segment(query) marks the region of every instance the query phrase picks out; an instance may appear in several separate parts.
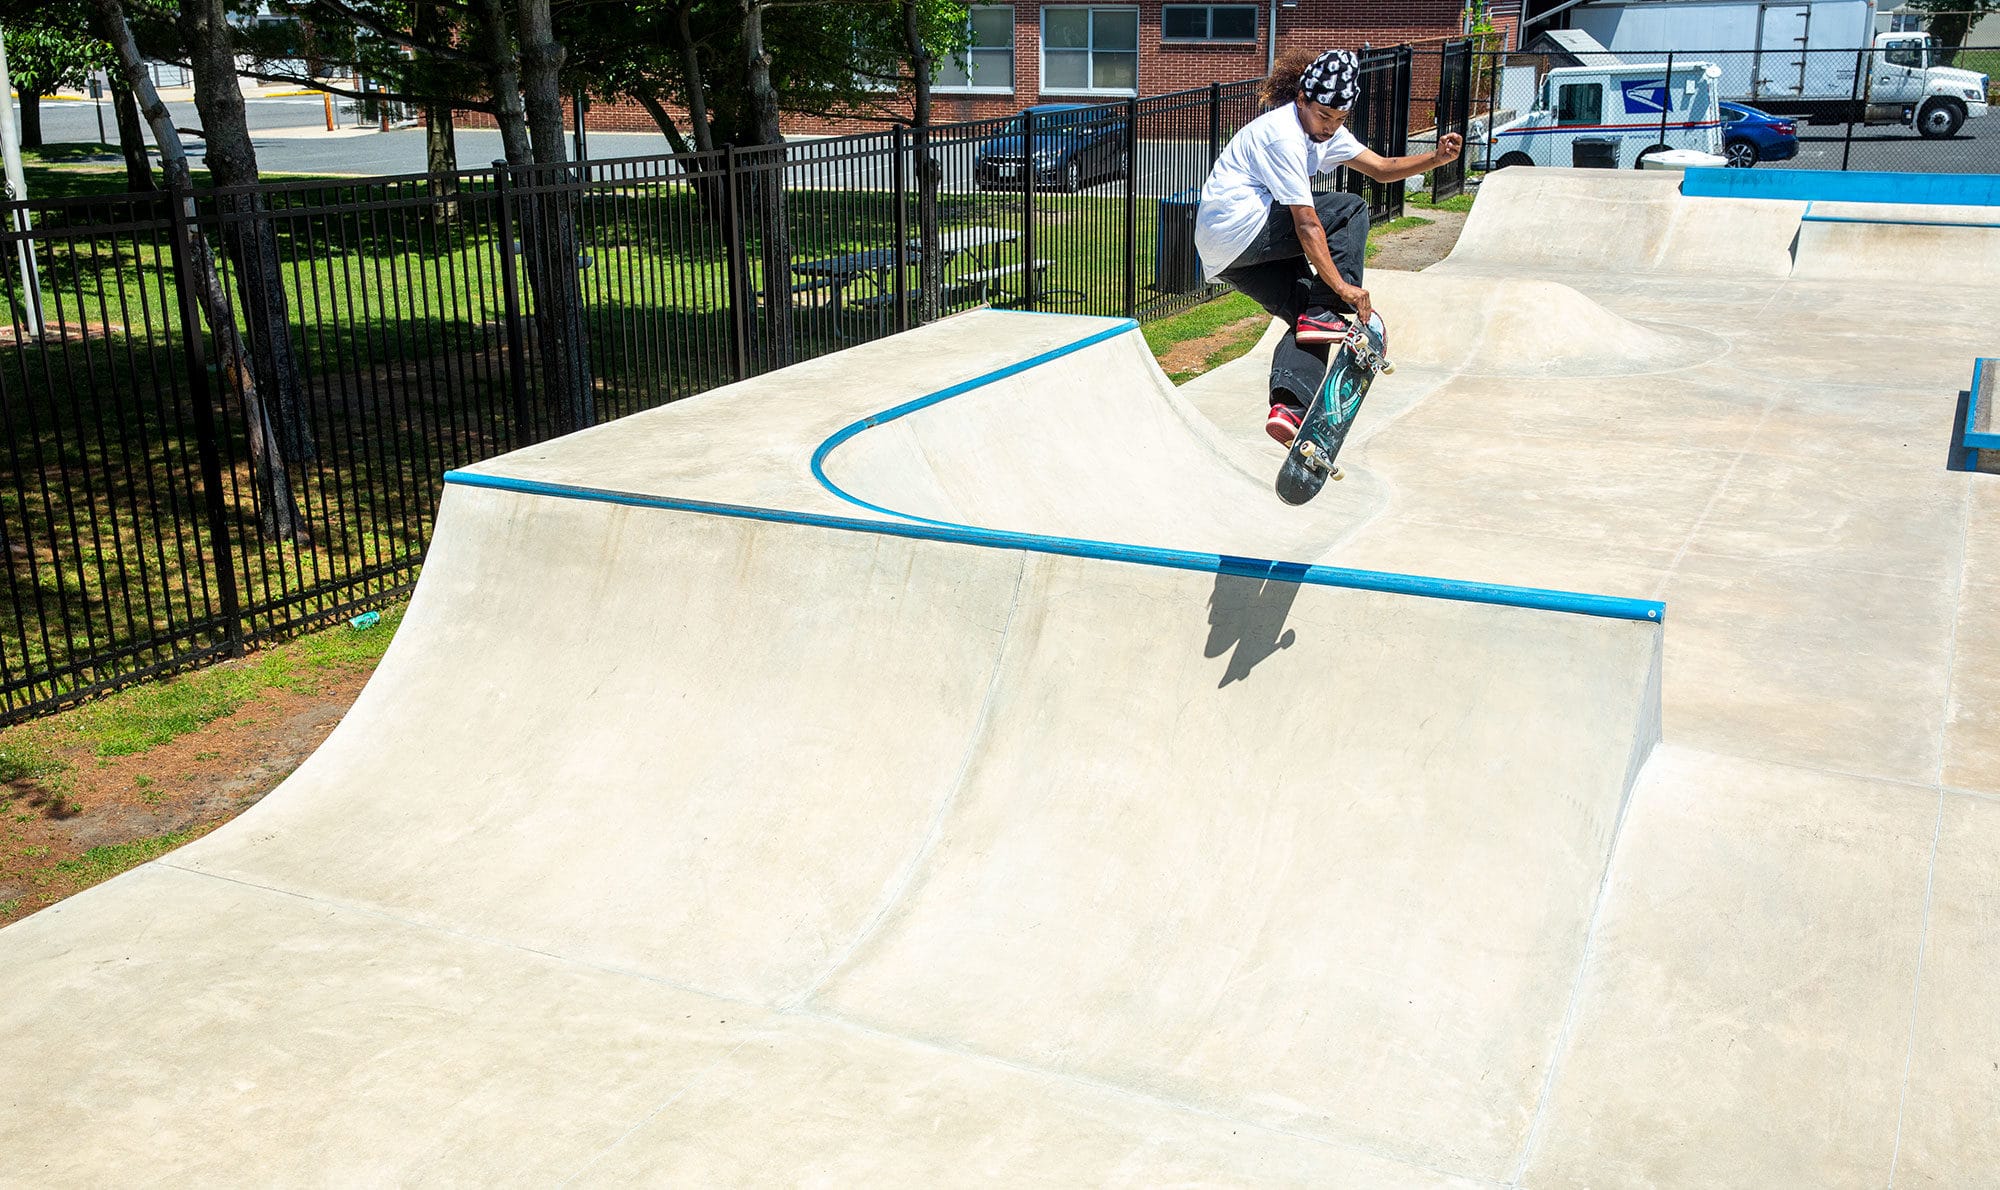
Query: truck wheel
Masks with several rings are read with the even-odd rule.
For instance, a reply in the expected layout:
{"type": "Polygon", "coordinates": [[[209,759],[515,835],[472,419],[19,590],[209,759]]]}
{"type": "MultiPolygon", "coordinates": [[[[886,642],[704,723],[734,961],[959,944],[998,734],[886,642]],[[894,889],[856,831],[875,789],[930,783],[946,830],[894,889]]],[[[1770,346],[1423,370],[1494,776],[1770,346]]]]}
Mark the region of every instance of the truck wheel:
{"type": "Polygon", "coordinates": [[[1531,166],[1535,163],[1531,156],[1523,152],[1515,151],[1506,154],[1500,158],[1495,167],[1497,169],[1518,166],[1531,166]]]}
{"type": "Polygon", "coordinates": [[[1922,137],[1933,139],[1949,138],[1957,132],[1966,118],[1966,109],[1956,101],[1945,99],[1936,99],[1926,102],[1918,113],[1915,123],[1916,129],[1922,137]]]}
{"type": "Polygon", "coordinates": [[[1749,168],[1754,166],[1759,158],[1758,150],[1754,143],[1747,140],[1738,139],[1727,142],[1724,153],[1729,167],[1736,168],[1749,168]]]}
{"type": "Polygon", "coordinates": [[[1644,158],[1652,153],[1671,150],[1671,146],[1664,143],[1659,143],[1648,148],[1639,153],[1635,159],[1633,169],[1644,169],[1644,158]]]}

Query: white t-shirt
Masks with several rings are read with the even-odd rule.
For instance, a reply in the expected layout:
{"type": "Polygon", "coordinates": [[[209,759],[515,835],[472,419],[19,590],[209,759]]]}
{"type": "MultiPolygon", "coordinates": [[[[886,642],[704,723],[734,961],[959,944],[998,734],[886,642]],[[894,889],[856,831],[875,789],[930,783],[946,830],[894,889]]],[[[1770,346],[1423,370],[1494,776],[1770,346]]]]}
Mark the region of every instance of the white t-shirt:
{"type": "Polygon", "coordinates": [[[1194,239],[1208,279],[1212,281],[1250,245],[1267,221],[1272,202],[1288,206],[1312,205],[1311,178],[1330,171],[1365,151],[1365,146],[1344,126],[1325,142],[1314,142],[1299,122],[1295,105],[1289,102],[1252,120],[1226,144],[1202,190],[1194,239]]]}

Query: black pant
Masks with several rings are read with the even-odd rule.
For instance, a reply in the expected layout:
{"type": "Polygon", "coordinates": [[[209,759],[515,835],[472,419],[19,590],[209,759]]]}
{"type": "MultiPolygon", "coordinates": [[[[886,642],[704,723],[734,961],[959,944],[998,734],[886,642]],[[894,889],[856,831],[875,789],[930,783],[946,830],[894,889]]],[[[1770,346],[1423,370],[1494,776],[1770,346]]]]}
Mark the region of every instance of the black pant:
{"type": "MultiPolygon", "coordinates": [[[[1271,401],[1306,406],[1325,374],[1329,348],[1327,344],[1301,345],[1296,340],[1296,316],[1312,306],[1348,313],[1352,308],[1337,299],[1329,286],[1312,272],[1295,230],[1290,208],[1274,202],[1259,236],[1218,277],[1251,298],[1273,316],[1286,322],[1289,328],[1274,351],[1270,379],[1271,401]]],[[[1315,205],[1335,265],[1345,282],[1362,285],[1369,214],[1365,200],[1347,191],[1315,194],[1315,205]]]]}

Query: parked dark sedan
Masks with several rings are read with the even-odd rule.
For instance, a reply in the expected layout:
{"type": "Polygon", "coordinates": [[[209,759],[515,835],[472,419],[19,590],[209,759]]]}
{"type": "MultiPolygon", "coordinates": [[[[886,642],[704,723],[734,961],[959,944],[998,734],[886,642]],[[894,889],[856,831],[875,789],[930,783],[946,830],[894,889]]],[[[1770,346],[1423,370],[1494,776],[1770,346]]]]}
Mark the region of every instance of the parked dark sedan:
{"type": "Polygon", "coordinates": [[[1723,101],[1720,105],[1723,122],[1724,154],[1730,167],[1748,168],[1762,161],[1783,161],[1795,157],[1799,149],[1795,120],[1773,115],[1752,107],[1723,101]]]}
{"type": "MultiPolygon", "coordinates": [[[[1079,104],[1042,104],[1023,110],[1035,114],[1035,174],[1036,188],[1074,192],[1088,184],[1127,177],[1131,167],[1126,143],[1124,121],[1117,111],[1079,104]]],[[[998,135],[978,145],[974,176],[980,189],[1022,190],[1026,174],[1023,152],[1022,116],[1016,115],[998,135]]]]}

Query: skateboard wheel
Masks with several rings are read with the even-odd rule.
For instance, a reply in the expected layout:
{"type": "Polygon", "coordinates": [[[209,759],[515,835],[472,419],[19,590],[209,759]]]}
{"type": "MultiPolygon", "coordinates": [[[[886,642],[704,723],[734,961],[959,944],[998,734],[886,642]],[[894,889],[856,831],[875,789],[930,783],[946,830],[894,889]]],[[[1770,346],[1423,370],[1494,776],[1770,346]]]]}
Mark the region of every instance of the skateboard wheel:
{"type": "Polygon", "coordinates": [[[1382,365],[1381,370],[1382,374],[1389,374],[1395,372],[1395,365],[1385,360],[1382,365]]]}
{"type": "Polygon", "coordinates": [[[1338,481],[1344,479],[1344,471],[1335,465],[1328,470],[1328,478],[1333,481],[1338,481]]]}

